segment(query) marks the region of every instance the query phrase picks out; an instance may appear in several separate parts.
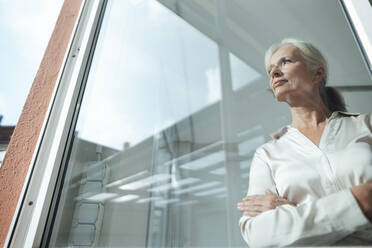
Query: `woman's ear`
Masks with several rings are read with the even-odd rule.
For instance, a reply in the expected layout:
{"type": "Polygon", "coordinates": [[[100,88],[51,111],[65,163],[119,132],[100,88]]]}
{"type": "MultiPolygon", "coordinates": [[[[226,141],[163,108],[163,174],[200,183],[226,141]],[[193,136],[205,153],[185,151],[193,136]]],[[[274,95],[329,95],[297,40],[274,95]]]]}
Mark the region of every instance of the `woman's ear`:
{"type": "Polygon", "coordinates": [[[323,67],[318,67],[315,71],[314,77],[314,81],[317,83],[322,82],[325,76],[325,71],[323,67]]]}

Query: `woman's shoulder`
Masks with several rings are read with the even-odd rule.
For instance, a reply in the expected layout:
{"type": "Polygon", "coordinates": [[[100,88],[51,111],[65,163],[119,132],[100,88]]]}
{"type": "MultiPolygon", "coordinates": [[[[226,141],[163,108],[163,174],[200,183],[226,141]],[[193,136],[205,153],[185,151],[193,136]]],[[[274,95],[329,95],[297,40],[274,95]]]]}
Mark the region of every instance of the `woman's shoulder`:
{"type": "Polygon", "coordinates": [[[276,131],[270,134],[270,135],[272,139],[267,143],[274,143],[281,139],[281,138],[287,134],[290,128],[290,126],[288,125],[285,126],[280,128],[276,131]]]}
{"type": "Polygon", "coordinates": [[[357,119],[361,119],[370,118],[372,117],[372,113],[363,113],[351,112],[337,111],[333,113],[336,114],[341,117],[349,117],[353,119],[353,118],[357,119]]]}
{"type": "Polygon", "coordinates": [[[261,157],[267,157],[270,153],[278,150],[283,144],[282,140],[286,138],[285,137],[289,131],[291,126],[287,125],[280,128],[276,131],[270,134],[271,139],[270,139],[263,144],[259,146],[256,150],[255,155],[261,157]]]}
{"type": "Polygon", "coordinates": [[[350,123],[354,123],[355,126],[359,128],[362,126],[365,126],[372,131],[372,113],[366,113],[360,114],[362,113],[356,113],[344,112],[338,111],[338,115],[342,117],[343,117],[343,119],[350,123]]]}

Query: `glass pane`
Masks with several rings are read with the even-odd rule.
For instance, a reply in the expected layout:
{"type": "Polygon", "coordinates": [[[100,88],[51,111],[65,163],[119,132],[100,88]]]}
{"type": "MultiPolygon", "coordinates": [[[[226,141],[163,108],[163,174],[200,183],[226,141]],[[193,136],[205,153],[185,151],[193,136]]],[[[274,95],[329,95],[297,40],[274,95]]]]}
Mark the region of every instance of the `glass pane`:
{"type": "Polygon", "coordinates": [[[240,90],[241,88],[246,86],[261,78],[262,80],[263,75],[261,75],[246,63],[244,62],[233,54],[230,53],[231,73],[233,90],[240,90]]]}
{"type": "Polygon", "coordinates": [[[268,0],[254,1],[232,0],[226,1],[204,0],[173,1],[167,0],[110,0],[94,56],[70,150],[64,184],[58,205],[50,246],[142,247],[246,247],[237,223],[241,215],[235,206],[247,192],[252,157],[257,147],[272,139],[269,135],[290,122],[290,113],[286,105],[277,103],[270,91],[263,61],[265,50],[274,42],[292,36],[312,42],[323,51],[330,65],[329,84],[342,90],[351,111],[368,112],[371,101],[371,80],[337,1],[284,1],[268,0]],[[330,29],[334,31],[334,35],[327,35],[330,29]],[[315,20],[312,15],[316,12],[318,16],[315,20]]]}

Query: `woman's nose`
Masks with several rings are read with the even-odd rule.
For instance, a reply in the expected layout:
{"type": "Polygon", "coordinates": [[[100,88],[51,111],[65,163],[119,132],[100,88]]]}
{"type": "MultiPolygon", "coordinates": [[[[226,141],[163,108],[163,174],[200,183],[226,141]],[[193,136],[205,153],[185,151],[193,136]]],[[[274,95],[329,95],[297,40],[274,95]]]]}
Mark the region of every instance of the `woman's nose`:
{"type": "Polygon", "coordinates": [[[282,75],[281,74],[279,71],[275,71],[277,72],[274,72],[274,77],[278,77],[282,75]]]}
{"type": "Polygon", "coordinates": [[[282,76],[282,73],[278,67],[274,68],[273,67],[272,73],[272,77],[274,77],[274,78],[282,76]]]}

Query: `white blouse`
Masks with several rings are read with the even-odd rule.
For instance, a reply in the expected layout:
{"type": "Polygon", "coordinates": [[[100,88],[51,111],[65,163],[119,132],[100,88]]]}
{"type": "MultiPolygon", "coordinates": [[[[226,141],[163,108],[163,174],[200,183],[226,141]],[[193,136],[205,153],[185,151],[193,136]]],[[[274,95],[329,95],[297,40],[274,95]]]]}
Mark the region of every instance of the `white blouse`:
{"type": "Polygon", "coordinates": [[[326,245],[372,244],[372,225],[362,212],[350,190],[351,187],[372,180],[372,115],[361,115],[342,112],[333,112],[324,130],[318,147],[299,131],[291,126],[284,127],[276,138],[257,149],[251,164],[249,187],[247,195],[264,194],[266,189],[276,192],[290,201],[296,203],[296,207],[287,204],[262,213],[256,217],[242,216],[239,222],[243,238],[251,247],[306,246],[326,245]]]}

